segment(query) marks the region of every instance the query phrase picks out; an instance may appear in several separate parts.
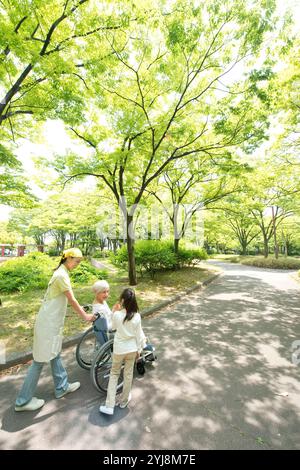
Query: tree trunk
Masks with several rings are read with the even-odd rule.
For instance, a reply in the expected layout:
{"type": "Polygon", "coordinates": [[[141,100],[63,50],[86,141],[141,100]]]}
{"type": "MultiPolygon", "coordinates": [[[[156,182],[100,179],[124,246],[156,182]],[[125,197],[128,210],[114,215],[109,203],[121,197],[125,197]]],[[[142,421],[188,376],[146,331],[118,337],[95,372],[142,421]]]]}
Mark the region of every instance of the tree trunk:
{"type": "Polygon", "coordinates": [[[266,237],[264,237],[264,257],[267,258],[268,258],[269,252],[268,241],[266,237]]]}
{"type": "Polygon", "coordinates": [[[130,286],[133,286],[137,284],[136,268],[135,262],[134,245],[134,237],[133,220],[133,216],[129,216],[127,213],[127,221],[126,225],[127,231],[127,240],[128,262],[128,272],[129,282],[130,286]]]}
{"type": "Polygon", "coordinates": [[[9,114],[9,113],[4,114],[6,108],[9,104],[12,99],[19,90],[20,86],[27,76],[31,71],[34,65],[30,64],[29,64],[20,75],[19,77],[11,88],[7,93],[3,100],[0,103],[0,123],[7,118],[8,118],[9,114]]]}
{"type": "Polygon", "coordinates": [[[117,252],[118,246],[118,240],[114,239],[112,242],[113,250],[114,254],[118,253],[117,252]]]}
{"type": "Polygon", "coordinates": [[[243,243],[242,245],[241,243],[242,250],[241,256],[242,254],[242,256],[246,256],[247,254],[247,244],[243,243]]]}
{"type": "Polygon", "coordinates": [[[64,233],[62,233],[61,236],[61,250],[62,252],[66,249],[65,248],[66,237],[64,233]]]}
{"type": "Polygon", "coordinates": [[[275,258],[278,259],[279,253],[279,249],[277,241],[276,225],[275,221],[274,208],[272,205],[272,220],[273,224],[274,240],[274,248],[275,258]]]}
{"type": "Polygon", "coordinates": [[[180,239],[178,238],[174,238],[174,250],[175,254],[178,254],[179,246],[180,239]]]}
{"type": "Polygon", "coordinates": [[[241,255],[245,256],[247,253],[247,249],[248,243],[246,239],[242,237],[239,237],[239,240],[241,248],[242,248],[241,255]]]}

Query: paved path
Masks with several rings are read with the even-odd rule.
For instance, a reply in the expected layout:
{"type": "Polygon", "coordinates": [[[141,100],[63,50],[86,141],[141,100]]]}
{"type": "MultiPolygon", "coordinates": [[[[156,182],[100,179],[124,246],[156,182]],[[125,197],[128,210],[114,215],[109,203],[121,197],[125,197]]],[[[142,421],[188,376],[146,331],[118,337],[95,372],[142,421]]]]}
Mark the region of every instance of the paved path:
{"type": "Polygon", "coordinates": [[[91,264],[95,267],[99,269],[105,270],[109,271],[113,273],[117,273],[118,271],[118,269],[105,263],[106,262],[101,262],[101,259],[100,261],[96,259],[92,258],[91,260],[91,264]]]}
{"type": "Polygon", "coordinates": [[[135,377],[132,401],[127,409],[117,409],[113,418],[99,415],[98,408],[103,398],[92,386],[88,373],[78,367],[74,359],[74,348],[67,349],[63,354],[71,380],[79,379],[83,385],[79,391],[60,400],[53,399],[52,384],[48,365],[42,376],[37,395],[46,399],[46,405],[38,412],[14,413],[12,403],[23,378],[26,367],[22,367],[18,374],[2,377],[0,381],[0,448],[11,449],[273,449],[300,449],[300,390],[299,377],[300,367],[291,362],[291,345],[294,340],[300,340],[299,315],[300,296],[299,285],[289,277],[289,273],[218,263],[226,272],[205,289],[196,292],[149,318],[143,320],[144,328],[156,345],[159,358],[157,367],[148,369],[143,378],[135,377]]]}

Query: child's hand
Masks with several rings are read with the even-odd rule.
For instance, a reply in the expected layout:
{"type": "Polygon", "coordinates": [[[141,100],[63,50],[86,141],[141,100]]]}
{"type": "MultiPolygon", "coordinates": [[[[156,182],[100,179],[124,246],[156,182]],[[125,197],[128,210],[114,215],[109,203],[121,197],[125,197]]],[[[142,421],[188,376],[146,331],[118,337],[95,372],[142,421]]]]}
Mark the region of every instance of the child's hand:
{"type": "Polygon", "coordinates": [[[112,311],[113,312],[118,311],[122,309],[122,307],[120,303],[117,303],[113,306],[112,311]]]}

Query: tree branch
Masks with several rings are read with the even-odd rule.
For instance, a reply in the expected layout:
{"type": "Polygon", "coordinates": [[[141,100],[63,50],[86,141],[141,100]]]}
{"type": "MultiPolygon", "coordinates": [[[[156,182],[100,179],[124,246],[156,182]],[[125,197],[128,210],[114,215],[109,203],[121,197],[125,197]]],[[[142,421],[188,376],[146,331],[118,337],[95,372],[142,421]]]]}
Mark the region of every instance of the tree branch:
{"type": "Polygon", "coordinates": [[[70,127],[68,128],[73,131],[77,136],[78,137],[84,141],[88,144],[95,149],[97,148],[96,144],[94,143],[90,140],[86,138],[82,135],[77,132],[74,128],[70,127]]]}
{"type": "Polygon", "coordinates": [[[33,114],[33,111],[29,110],[16,110],[18,111],[8,112],[0,117],[0,123],[6,119],[11,118],[13,116],[17,114],[33,114]]]}

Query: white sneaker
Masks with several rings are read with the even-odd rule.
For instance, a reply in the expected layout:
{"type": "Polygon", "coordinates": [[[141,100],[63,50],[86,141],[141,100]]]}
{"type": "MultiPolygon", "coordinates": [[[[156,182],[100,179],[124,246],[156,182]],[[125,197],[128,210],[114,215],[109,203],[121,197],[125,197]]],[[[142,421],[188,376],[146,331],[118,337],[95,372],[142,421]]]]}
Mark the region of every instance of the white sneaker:
{"type": "Polygon", "coordinates": [[[80,382],[72,382],[74,383],[69,383],[67,389],[60,394],[61,395],[56,395],[56,398],[59,399],[66,395],[66,394],[74,392],[80,387],[80,382]]]}
{"type": "Polygon", "coordinates": [[[107,407],[106,405],[102,405],[99,407],[99,411],[102,413],[109,415],[113,415],[114,413],[114,408],[112,407],[107,407]]]}
{"type": "Polygon", "coordinates": [[[127,406],[131,400],[132,397],[130,392],[129,395],[127,402],[123,403],[119,403],[119,407],[122,408],[128,407],[127,406]]]}
{"type": "Polygon", "coordinates": [[[20,411],[34,411],[44,406],[45,402],[43,399],[39,399],[35,397],[33,397],[29,402],[24,405],[20,406],[19,405],[15,405],[15,411],[19,412],[20,411]]]}

